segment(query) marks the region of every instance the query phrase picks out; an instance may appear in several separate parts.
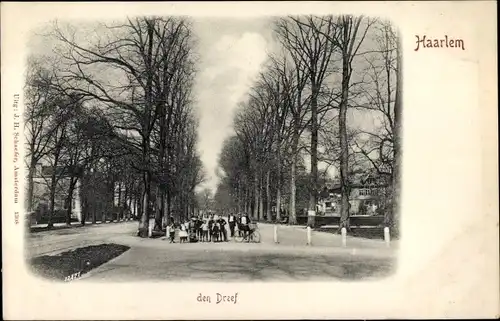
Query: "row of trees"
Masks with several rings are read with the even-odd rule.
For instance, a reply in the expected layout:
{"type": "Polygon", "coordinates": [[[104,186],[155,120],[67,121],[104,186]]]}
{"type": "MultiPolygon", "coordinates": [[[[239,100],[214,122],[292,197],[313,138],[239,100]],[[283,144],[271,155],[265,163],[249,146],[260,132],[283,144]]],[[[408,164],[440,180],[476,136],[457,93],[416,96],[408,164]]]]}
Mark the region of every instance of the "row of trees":
{"type": "MultiPolygon", "coordinates": [[[[320,172],[318,163],[322,162],[336,168],[339,174],[341,189],[341,227],[349,227],[349,194],[355,172],[372,169],[391,182],[392,209],[386,211],[386,224],[396,226],[399,193],[401,104],[401,61],[399,39],[390,23],[364,17],[342,16],[301,16],[281,18],[272,22],[275,39],[280,45],[280,50],[270,54],[259,76],[250,90],[247,98],[240,105],[234,118],[235,135],[226,139],[219,162],[223,173],[217,194],[220,199],[226,198],[234,200],[232,206],[252,213],[255,218],[271,218],[270,212],[273,203],[280,210],[283,200],[288,203],[289,223],[296,223],[297,208],[296,203],[298,180],[308,174],[307,189],[309,197],[308,208],[315,211],[322,180],[328,176],[320,172]],[[310,159],[310,167],[307,172],[305,162],[310,159]]],[[[315,224],[311,216],[309,224],[315,224]]],[[[277,210],[278,221],[281,213],[277,210]]]]}
{"type": "MultiPolygon", "coordinates": [[[[96,197],[106,198],[107,202],[101,211],[112,211],[117,184],[119,205],[132,209],[140,219],[138,234],[143,237],[147,236],[149,217],[155,217],[155,229],[160,229],[166,217],[186,216],[193,211],[196,202],[194,190],[203,180],[202,165],[196,150],[198,121],[193,110],[193,87],[196,70],[195,40],[189,20],[173,17],[142,17],[108,24],[100,23],[86,30],[86,26],[59,25],[56,21],[44,37],[54,43],[53,54],[44,56],[33,54],[28,68],[25,94],[28,179],[27,208],[32,211],[34,202],[33,189],[36,164],[43,162],[55,169],[47,181],[50,186],[50,215],[54,214],[54,196],[57,184],[64,179],[70,181],[67,196],[70,204],[77,181],[82,182],[82,224],[90,214],[95,222],[96,197]],[[97,189],[96,184],[105,185],[104,192],[97,189]]],[[[71,211],[68,207],[68,222],[71,211]]]]}

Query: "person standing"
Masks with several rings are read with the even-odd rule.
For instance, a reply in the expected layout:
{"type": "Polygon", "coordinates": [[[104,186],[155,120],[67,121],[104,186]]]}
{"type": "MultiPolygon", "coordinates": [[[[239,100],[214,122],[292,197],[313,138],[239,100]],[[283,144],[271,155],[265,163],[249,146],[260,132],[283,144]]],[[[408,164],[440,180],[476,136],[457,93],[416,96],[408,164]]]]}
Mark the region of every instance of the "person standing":
{"type": "Polygon", "coordinates": [[[241,238],[242,235],[242,215],[243,214],[239,213],[237,218],[237,222],[238,234],[241,238]]]}
{"type": "Polygon", "coordinates": [[[219,242],[220,240],[220,223],[216,220],[214,220],[212,231],[212,241],[215,242],[219,242]]]}
{"type": "Polygon", "coordinates": [[[202,229],[203,221],[201,216],[200,215],[197,219],[196,224],[197,235],[200,240],[202,237],[203,232],[202,229]]]}
{"type": "Polygon", "coordinates": [[[239,226],[239,229],[243,231],[244,235],[244,237],[247,237],[249,230],[250,219],[249,218],[247,214],[245,213],[241,218],[241,225],[240,223],[241,229],[239,226]]]}
{"type": "Polygon", "coordinates": [[[212,240],[213,234],[213,230],[214,222],[213,215],[210,215],[208,221],[209,238],[209,242],[213,241],[212,240]]]}
{"type": "Polygon", "coordinates": [[[202,229],[202,241],[205,242],[209,241],[209,232],[208,221],[206,218],[203,222],[202,229]]]}
{"type": "Polygon", "coordinates": [[[170,243],[175,243],[174,238],[175,240],[175,225],[172,219],[169,226],[167,226],[169,234],[170,243]]]}
{"type": "Polygon", "coordinates": [[[221,241],[223,239],[224,242],[227,242],[227,231],[226,227],[227,223],[223,217],[220,217],[219,221],[220,229],[220,237],[221,241]]]}
{"type": "Polygon", "coordinates": [[[186,222],[181,224],[179,233],[180,243],[186,243],[188,240],[188,223],[186,222]]]}
{"type": "Polygon", "coordinates": [[[230,234],[231,237],[234,237],[235,226],[236,222],[236,217],[232,214],[230,214],[228,218],[229,222],[230,234]]]}

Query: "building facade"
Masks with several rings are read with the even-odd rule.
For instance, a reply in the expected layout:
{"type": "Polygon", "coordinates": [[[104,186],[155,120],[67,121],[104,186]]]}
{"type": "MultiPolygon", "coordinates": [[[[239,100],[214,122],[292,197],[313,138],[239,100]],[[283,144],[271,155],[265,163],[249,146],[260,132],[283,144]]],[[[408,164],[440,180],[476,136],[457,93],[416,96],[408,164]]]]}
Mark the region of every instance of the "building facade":
{"type": "MultiPolygon", "coordinates": [[[[373,174],[366,174],[366,175],[358,177],[351,183],[349,199],[351,215],[380,215],[388,200],[390,191],[390,185],[387,179],[373,174]]],[[[319,202],[319,208],[318,215],[335,216],[340,216],[341,192],[341,186],[338,180],[326,184],[320,193],[319,202]]]]}
{"type": "MultiPolygon", "coordinates": [[[[35,212],[35,223],[44,222],[48,219],[48,213],[50,206],[50,191],[52,171],[52,166],[47,166],[40,163],[35,166],[35,171],[33,177],[33,209],[35,212]]],[[[55,212],[53,217],[54,221],[65,220],[67,210],[69,206],[67,202],[70,180],[68,176],[63,176],[58,180],[54,197],[54,210],[55,212]]],[[[81,187],[79,181],[77,181],[72,197],[72,208],[71,219],[80,221],[82,211],[81,206],[80,191],[81,187]]]]}

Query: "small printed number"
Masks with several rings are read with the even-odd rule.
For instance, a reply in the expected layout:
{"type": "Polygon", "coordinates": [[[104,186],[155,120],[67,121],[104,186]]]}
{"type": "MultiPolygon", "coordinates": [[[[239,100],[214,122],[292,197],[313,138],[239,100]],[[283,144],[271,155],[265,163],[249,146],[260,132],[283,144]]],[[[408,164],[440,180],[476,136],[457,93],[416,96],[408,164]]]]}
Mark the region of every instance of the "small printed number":
{"type": "Polygon", "coordinates": [[[73,280],[78,278],[79,277],[80,277],[81,272],[76,272],[78,273],[73,273],[72,275],[65,277],[65,281],[64,279],[65,282],[73,280]]]}

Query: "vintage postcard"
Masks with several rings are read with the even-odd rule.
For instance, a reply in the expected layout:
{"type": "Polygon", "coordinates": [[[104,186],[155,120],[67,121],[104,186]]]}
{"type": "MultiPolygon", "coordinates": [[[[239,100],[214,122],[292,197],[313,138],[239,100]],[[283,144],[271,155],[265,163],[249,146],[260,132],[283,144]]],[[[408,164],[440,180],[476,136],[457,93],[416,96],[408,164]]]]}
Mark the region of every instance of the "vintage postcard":
{"type": "Polygon", "coordinates": [[[498,134],[496,1],[386,2],[324,2],[246,2],[2,3],[2,187],[3,317],[9,320],[161,319],[486,318],[499,317],[498,134]]]}

